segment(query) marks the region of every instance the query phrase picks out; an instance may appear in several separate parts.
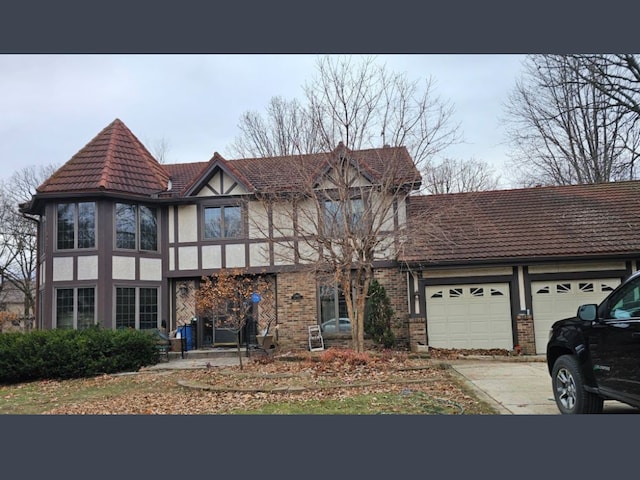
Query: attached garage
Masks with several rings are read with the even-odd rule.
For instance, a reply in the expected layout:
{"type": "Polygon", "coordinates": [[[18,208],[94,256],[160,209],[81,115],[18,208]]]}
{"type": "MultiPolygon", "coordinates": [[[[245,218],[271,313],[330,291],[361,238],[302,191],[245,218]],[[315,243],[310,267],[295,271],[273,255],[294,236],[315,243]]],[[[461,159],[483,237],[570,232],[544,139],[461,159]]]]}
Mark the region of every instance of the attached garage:
{"type": "Polygon", "coordinates": [[[610,278],[606,279],[599,279],[556,281],[535,281],[531,284],[533,313],[536,349],[536,354],[545,354],[549,329],[554,322],[561,319],[575,316],[579,305],[590,303],[600,303],[620,282],[620,278],[610,278]]]}
{"type": "Polygon", "coordinates": [[[425,290],[426,298],[428,344],[435,348],[478,349],[500,348],[509,350],[513,348],[513,341],[509,283],[483,283],[478,284],[427,286],[425,290]]]}

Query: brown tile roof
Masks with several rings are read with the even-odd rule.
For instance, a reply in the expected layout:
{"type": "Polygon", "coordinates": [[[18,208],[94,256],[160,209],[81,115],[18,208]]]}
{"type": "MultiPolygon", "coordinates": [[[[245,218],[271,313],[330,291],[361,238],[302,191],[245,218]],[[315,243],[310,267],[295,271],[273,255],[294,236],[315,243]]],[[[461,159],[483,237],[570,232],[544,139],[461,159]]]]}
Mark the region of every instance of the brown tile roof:
{"type": "Polygon", "coordinates": [[[456,194],[412,196],[408,216],[412,222],[412,233],[400,259],[412,262],[443,264],[461,264],[473,262],[506,261],[517,259],[549,259],[565,257],[585,257],[640,254],[640,181],[506,190],[456,194]]]}
{"type": "Polygon", "coordinates": [[[341,144],[331,153],[263,158],[249,158],[234,160],[226,160],[216,152],[209,162],[199,162],[180,164],[159,164],[137,138],[120,119],[115,119],[36,190],[38,194],[110,192],[146,196],[158,194],[160,198],[179,198],[207,180],[206,176],[213,173],[216,167],[224,168],[251,192],[268,191],[296,191],[302,187],[302,182],[312,174],[318,178],[331,155],[344,151],[360,166],[365,174],[375,181],[390,173],[397,185],[419,181],[420,177],[406,148],[402,147],[386,147],[366,150],[350,151],[341,144]]]}
{"type": "Polygon", "coordinates": [[[420,176],[409,153],[405,147],[388,147],[359,150],[347,150],[341,143],[332,153],[326,153],[299,155],[265,158],[246,158],[228,162],[238,169],[258,191],[296,191],[303,187],[303,183],[308,179],[314,179],[319,182],[321,174],[325,172],[329,166],[329,160],[334,155],[342,151],[352,159],[371,180],[379,181],[383,178],[390,178],[395,186],[420,182],[420,176]]]}
{"type": "Polygon", "coordinates": [[[105,191],[147,196],[167,189],[169,178],[167,170],[160,165],[137,138],[120,119],[116,119],[106,127],[37,189],[37,193],[65,193],[105,191]]]}

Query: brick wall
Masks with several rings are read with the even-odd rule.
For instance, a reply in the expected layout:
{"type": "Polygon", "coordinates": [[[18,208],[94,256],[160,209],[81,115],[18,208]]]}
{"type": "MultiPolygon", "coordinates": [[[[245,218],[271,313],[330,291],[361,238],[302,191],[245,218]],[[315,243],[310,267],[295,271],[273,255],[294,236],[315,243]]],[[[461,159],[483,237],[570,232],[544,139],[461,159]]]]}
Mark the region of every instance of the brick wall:
{"type": "Polygon", "coordinates": [[[531,315],[519,314],[516,318],[517,335],[518,343],[522,354],[529,355],[536,355],[535,335],[534,331],[533,318],[531,315]]]}
{"type": "Polygon", "coordinates": [[[392,323],[398,346],[408,346],[411,337],[407,296],[407,275],[396,268],[377,269],[373,275],[385,289],[390,301],[395,314],[394,320],[392,323]]]}
{"type": "Polygon", "coordinates": [[[308,272],[279,273],[277,281],[277,312],[278,320],[277,339],[280,348],[284,350],[299,350],[308,348],[308,326],[317,324],[317,302],[316,297],[317,293],[315,276],[308,272]],[[295,293],[302,295],[301,299],[292,299],[295,293]]]}

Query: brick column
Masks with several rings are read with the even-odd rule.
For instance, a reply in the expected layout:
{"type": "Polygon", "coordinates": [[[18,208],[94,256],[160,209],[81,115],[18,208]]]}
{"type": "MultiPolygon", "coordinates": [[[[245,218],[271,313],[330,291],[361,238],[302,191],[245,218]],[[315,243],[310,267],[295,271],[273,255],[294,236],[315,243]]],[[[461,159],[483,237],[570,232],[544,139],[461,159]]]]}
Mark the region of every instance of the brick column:
{"type": "Polygon", "coordinates": [[[425,319],[420,317],[410,317],[408,320],[410,349],[413,351],[418,351],[418,345],[423,345],[426,347],[427,344],[426,327],[425,319]]]}
{"type": "Polygon", "coordinates": [[[518,343],[521,353],[525,355],[536,355],[535,335],[532,315],[522,314],[518,314],[516,318],[517,335],[518,343]]]}

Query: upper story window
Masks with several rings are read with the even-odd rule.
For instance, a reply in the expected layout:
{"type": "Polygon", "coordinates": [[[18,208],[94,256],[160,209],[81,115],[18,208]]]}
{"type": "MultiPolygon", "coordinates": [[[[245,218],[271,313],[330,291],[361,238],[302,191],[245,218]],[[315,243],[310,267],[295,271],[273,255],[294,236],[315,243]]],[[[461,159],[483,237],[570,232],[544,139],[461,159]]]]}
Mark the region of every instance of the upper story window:
{"type": "Polygon", "coordinates": [[[158,232],[157,209],[145,206],[140,206],[132,204],[117,203],[115,207],[115,216],[116,248],[123,249],[153,251],[157,251],[158,247],[158,232]]]}
{"type": "Polygon", "coordinates": [[[94,202],[80,202],[78,203],[62,203],[57,205],[57,249],[84,249],[96,247],[96,207],[94,202]]]}
{"type": "Polygon", "coordinates": [[[243,221],[242,208],[239,206],[219,206],[215,207],[204,207],[204,239],[208,240],[226,238],[236,238],[242,236],[243,232],[243,221]]]}
{"type": "Polygon", "coordinates": [[[362,227],[362,221],[364,209],[364,204],[362,198],[355,198],[347,201],[333,200],[327,200],[325,203],[325,224],[328,233],[334,233],[340,235],[344,233],[346,225],[344,220],[347,219],[350,230],[356,230],[362,227]]]}

